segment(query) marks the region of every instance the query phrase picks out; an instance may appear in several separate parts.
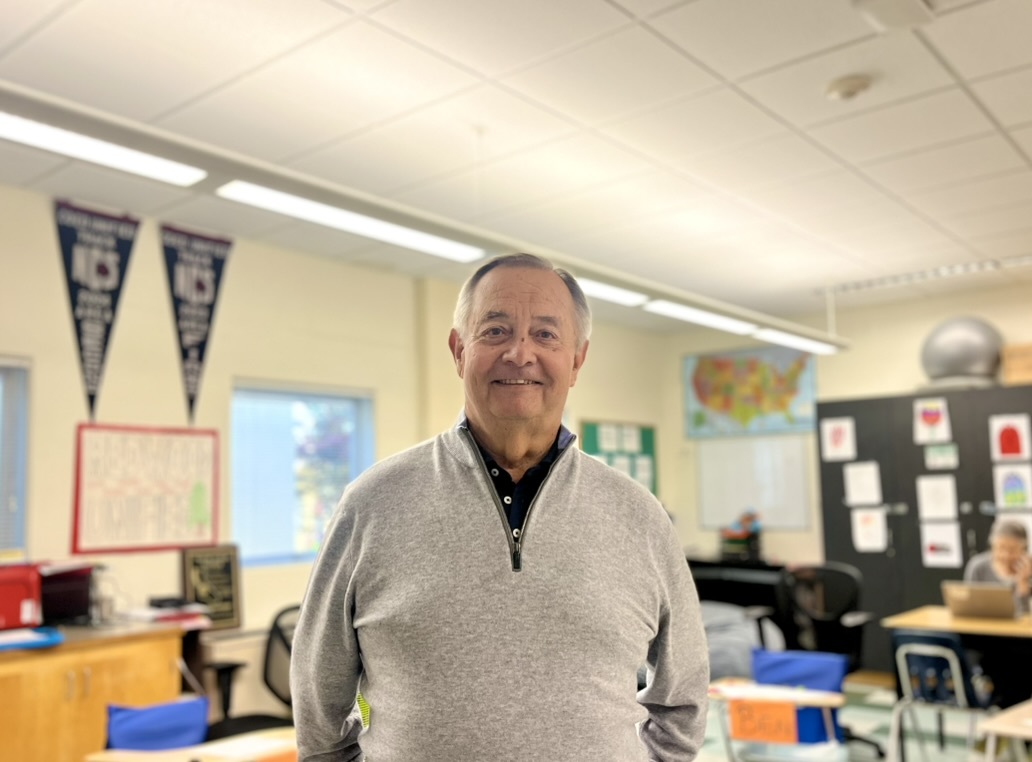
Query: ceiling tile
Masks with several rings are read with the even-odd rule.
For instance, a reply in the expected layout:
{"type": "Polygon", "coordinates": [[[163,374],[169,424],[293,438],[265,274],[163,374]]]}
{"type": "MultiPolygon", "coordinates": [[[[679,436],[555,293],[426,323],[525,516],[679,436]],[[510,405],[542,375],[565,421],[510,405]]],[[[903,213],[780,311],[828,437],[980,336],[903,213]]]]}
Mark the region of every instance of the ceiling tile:
{"type": "Polygon", "coordinates": [[[1025,162],[1011,144],[1001,137],[993,135],[956,143],[865,166],[862,171],[878,182],[899,193],[907,193],[935,188],[1025,167],[1025,162]]]}
{"type": "Polygon", "coordinates": [[[271,161],[280,161],[361,127],[411,109],[473,84],[475,79],[454,66],[364,22],[355,22],[279,59],[223,89],[159,121],[161,125],[200,140],[271,161]],[[270,93],[274,93],[276,108],[269,108],[270,93]]]}
{"type": "Polygon", "coordinates": [[[421,0],[399,0],[373,13],[376,20],[462,63],[484,71],[488,75],[496,75],[527,64],[629,23],[629,18],[610,6],[594,0],[525,0],[515,3],[510,0],[436,0],[432,4],[421,0]]]}
{"type": "Polygon", "coordinates": [[[514,212],[491,217],[484,222],[492,228],[507,234],[554,245],[567,239],[579,237],[586,230],[596,230],[623,225],[627,220],[646,221],[650,216],[667,212],[675,207],[686,207],[716,200],[709,193],[690,181],[665,172],[650,170],[643,173],[514,212]]]}
{"type": "Polygon", "coordinates": [[[717,81],[697,65],[654,36],[637,27],[632,27],[551,59],[504,79],[504,83],[553,108],[563,110],[582,122],[593,123],[713,86],[717,81]]]}
{"type": "Polygon", "coordinates": [[[679,164],[687,171],[715,185],[736,191],[788,181],[837,169],[841,166],[823,151],[796,135],[789,134],[739,147],[689,159],[679,164]]]}
{"type": "Polygon", "coordinates": [[[189,190],[95,165],[73,161],[27,186],[33,189],[54,196],[67,197],[74,200],[97,203],[113,208],[120,208],[133,215],[150,214],[168,204],[188,199],[191,194],[189,190]],[[131,198],[131,206],[125,207],[125,201],[131,198]]]}
{"type": "Polygon", "coordinates": [[[59,6],[66,4],[66,0],[4,0],[3,15],[3,22],[0,26],[0,56],[4,53],[6,48],[31,30],[37,25],[46,21],[59,6]]]}
{"type": "Polygon", "coordinates": [[[1024,0],[993,0],[970,6],[940,17],[923,29],[928,38],[962,75],[968,79],[1016,67],[1032,64],[1032,45],[1028,42],[1032,27],[1032,4],[1024,0]]]}
{"type": "Polygon", "coordinates": [[[1013,137],[1024,151],[1026,156],[1032,162],[1032,126],[1012,131],[1013,137]]]}
{"type": "Polygon", "coordinates": [[[807,220],[817,214],[830,209],[870,204],[884,200],[884,194],[869,182],[856,174],[846,170],[834,170],[830,172],[785,183],[742,191],[739,195],[778,215],[787,216],[796,220],[807,220]]]}
{"type": "Polygon", "coordinates": [[[904,103],[857,115],[848,119],[815,127],[811,132],[814,137],[850,161],[862,162],[914,150],[923,150],[938,143],[943,143],[993,131],[993,125],[960,89],[952,89],[904,103]]]}
{"type": "Polygon", "coordinates": [[[838,118],[954,84],[953,78],[933,56],[911,35],[892,34],[863,40],[839,49],[813,57],[741,83],[741,87],[758,101],[796,125],[807,125],[823,120],[838,118]],[[852,99],[830,100],[825,94],[830,81],[849,75],[866,75],[872,79],[871,88],[852,99]]]}
{"type": "Polygon", "coordinates": [[[35,179],[59,167],[68,160],[49,153],[25,147],[0,140],[0,183],[9,185],[26,186],[35,179]]]}
{"type": "Polygon", "coordinates": [[[971,86],[978,97],[1001,123],[1007,127],[1032,121],[1032,67],[973,83],[971,86]]]}
{"type": "Polygon", "coordinates": [[[860,15],[852,11],[847,3],[822,0],[781,0],[775,3],[750,0],[697,0],[649,20],[650,25],[680,45],[691,55],[726,77],[733,80],[855,40],[873,36],[873,32],[860,15]]]}
{"type": "Polygon", "coordinates": [[[453,214],[442,212],[457,219],[477,219],[508,209],[530,204],[637,173],[649,168],[646,163],[620,148],[589,134],[578,134],[506,158],[477,170],[394,194],[396,198],[419,207],[437,210],[442,206],[455,210],[453,214]]]}
{"type": "Polygon", "coordinates": [[[734,145],[779,134],[787,134],[785,128],[776,120],[732,90],[725,89],[682,99],[624,120],[602,126],[600,131],[616,137],[637,149],[665,160],[671,160],[715,151],[734,145]]]}
{"type": "Polygon", "coordinates": [[[377,193],[413,184],[444,173],[460,171],[573,131],[573,126],[530,104],[490,85],[485,85],[433,105],[347,140],[342,141],[290,163],[294,168],[377,193]]]}
{"type": "Polygon", "coordinates": [[[324,3],[271,0],[222,0],[216,3],[185,3],[168,0],[95,0],[75,4],[52,23],[0,60],[0,77],[120,115],[146,121],[289,50],[314,35],[349,18],[349,13],[324,3]],[[246,28],[247,34],[226,33],[246,28]],[[213,66],[212,55],[217,55],[218,64],[213,66]]]}
{"type": "Polygon", "coordinates": [[[1020,203],[989,209],[973,213],[953,216],[943,219],[943,225],[964,236],[971,238],[1012,233],[1028,227],[1032,222],[1032,200],[1020,203]]]}
{"type": "Polygon", "coordinates": [[[622,7],[637,16],[643,18],[654,14],[660,11],[691,0],[614,0],[614,4],[622,7]]]}
{"type": "Polygon", "coordinates": [[[984,255],[995,258],[1004,258],[1032,254],[1032,225],[1025,228],[1000,235],[980,237],[972,237],[971,245],[984,255]]]}
{"type": "Polygon", "coordinates": [[[933,191],[910,196],[907,199],[915,206],[933,215],[942,216],[967,213],[1004,205],[1021,201],[1032,202],[1032,170],[1022,169],[1011,173],[997,175],[933,191]]]}

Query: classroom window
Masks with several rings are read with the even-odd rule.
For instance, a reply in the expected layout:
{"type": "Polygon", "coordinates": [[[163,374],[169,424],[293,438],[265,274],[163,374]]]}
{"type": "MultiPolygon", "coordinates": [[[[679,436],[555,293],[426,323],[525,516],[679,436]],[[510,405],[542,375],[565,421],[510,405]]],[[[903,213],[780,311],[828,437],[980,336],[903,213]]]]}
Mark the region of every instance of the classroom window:
{"type": "Polygon", "coordinates": [[[311,559],[321,545],[324,533],[344,487],[374,461],[372,401],[366,397],[240,389],[233,393],[231,435],[232,540],[239,546],[241,562],[247,565],[296,562],[311,559]]]}
{"type": "Polygon", "coordinates": [[[0,366],[0,551],[23,551],[25,547],[25,498],[28,401],[27,396],[27,369],[19,367],[0,366]]]}

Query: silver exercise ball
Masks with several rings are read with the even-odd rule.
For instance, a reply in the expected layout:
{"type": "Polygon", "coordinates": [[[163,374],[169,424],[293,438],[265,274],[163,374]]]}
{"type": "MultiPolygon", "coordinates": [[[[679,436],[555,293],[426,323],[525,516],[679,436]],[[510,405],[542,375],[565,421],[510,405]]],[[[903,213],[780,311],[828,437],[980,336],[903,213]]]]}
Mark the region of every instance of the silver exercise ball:
{"type": "Polygon", "coordinates": [[[964,316],[949,319],[937,326],[924,342],[921,355],[922,366],[930,379],[935,380],[956,377],[978,377],[988,379],[996,377],[1000,362],[1000,354],[1003,343],[1001,335],[993,326],[978,318],[964,316]]]}

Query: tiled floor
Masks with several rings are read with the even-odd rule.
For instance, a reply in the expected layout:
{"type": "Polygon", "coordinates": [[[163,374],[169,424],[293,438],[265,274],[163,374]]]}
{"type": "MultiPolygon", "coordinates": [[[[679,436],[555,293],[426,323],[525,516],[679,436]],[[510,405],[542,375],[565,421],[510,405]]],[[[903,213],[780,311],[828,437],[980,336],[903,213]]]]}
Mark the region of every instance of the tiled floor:
{"type": "MultiPolygon", "coordinates": [[[[847,689],[848,703],[839,713],[840,723],[849,727],[854,733],[875,740],[887,748],[894,691],[870,686],[851,686],[847,689]]],[[[944,714],[945,748],[940,750],[934,737],[936,725],[935,713],[921,707],[918,711],[918,721],[926,741],[927,758],[936,762],[970,762],[983,759],[982,754],[969,752],[966,747],[968,724],[966,715],[956,712],[948,712],[944,714]]],[[[824,747],[770,747],[761,754],[755,748],[748,760],[793,760],[815,762],[857,762],[877,760],[873,749],[863,744],[849,743],[845,749],[824,747]]],[[[698,762],[724,762],[729,759],[722,736],[717,712],[719,708],[714,703],[710,710],[706,740],[701,753],[697,758],[698,762]]],[[[908,722],[907,731],[906,759],[920,762],[923,758],[918,747],[918,735],[912,732],[908,722]]]]}

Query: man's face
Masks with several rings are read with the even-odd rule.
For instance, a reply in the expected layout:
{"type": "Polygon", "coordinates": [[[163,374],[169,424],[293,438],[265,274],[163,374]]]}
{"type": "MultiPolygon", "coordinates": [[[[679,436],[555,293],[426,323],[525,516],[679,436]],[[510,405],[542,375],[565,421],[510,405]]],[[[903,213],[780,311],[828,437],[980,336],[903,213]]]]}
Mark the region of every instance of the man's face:
{"type": "Polygon", "coordinates": [[[1026,544],[1012,537],[1004,536],[996,536],[991,542],[991,550],[993,559],[995,563],[1013,573],[1016,569],[1018,563],[1027,551],[1026,544]]]}
{"type": "Polygon", "coordinates": [[[467,415],[474,426],[493,432],[512,423],[527,423],[542,429],[558,429],[568,393],[586,356],[587,341],[578,351],[573,301],[565,284],[553,271],[534,269],[498,267],[487,274],[476,287],[469,325],[464,327],[462,336],[453,330],[449,342],[459,375],[464,381],[467,415]]]}

